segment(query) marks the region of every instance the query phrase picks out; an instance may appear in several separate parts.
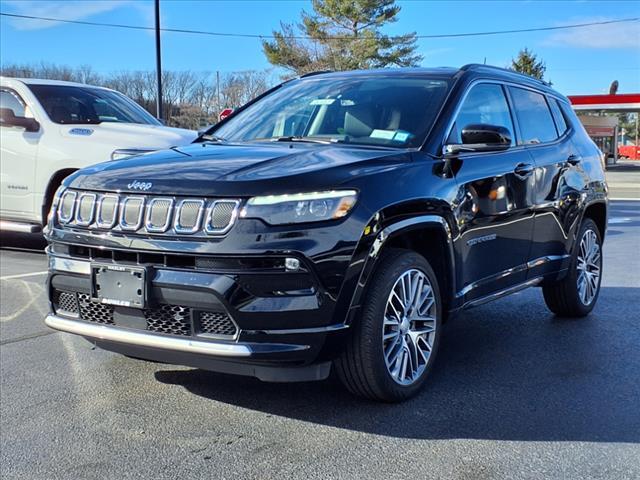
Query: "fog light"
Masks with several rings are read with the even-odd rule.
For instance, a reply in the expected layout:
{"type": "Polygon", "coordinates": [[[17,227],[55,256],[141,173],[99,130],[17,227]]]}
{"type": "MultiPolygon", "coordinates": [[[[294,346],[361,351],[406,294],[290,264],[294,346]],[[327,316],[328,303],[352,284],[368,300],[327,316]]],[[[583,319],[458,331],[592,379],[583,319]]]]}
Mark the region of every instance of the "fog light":
{"type": "Polygon", "coordinates": [[[294,258],[286,258],[285,261],[285,266],[286,270],[289,270],[294,271],[299,269],[300,267],[300,262],[298,259],[294,258]]]}

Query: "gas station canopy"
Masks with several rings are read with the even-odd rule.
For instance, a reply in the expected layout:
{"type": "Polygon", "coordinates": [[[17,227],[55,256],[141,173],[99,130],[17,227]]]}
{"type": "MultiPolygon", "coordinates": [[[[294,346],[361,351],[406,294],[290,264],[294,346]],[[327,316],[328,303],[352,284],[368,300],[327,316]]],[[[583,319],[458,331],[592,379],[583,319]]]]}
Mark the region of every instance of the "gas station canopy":
{"type": "Polygon", "coordinates": [[[595,111],[606,110],[620,112],[636,112],[640,111],[640,93],[631,93],[633,94],[595,95],[574,95],[568,97],[571,102],[573,109],[577,111],[595,111]]]}

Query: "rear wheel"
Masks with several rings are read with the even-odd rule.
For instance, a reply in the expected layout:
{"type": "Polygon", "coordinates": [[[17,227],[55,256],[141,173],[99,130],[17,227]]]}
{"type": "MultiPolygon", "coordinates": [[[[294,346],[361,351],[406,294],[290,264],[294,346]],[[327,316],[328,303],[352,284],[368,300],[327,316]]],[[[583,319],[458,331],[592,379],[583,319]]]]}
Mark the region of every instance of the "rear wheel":
{"type": "Polygon", "coordinates": [[[586,218],[581,225],[570,263],[569,272],[563,280],[542,286],[545,302],[550,310],[560,316],[573,317],[580,317],[588,315],[594,307],[599,295],[602,273],[602,242],[598,227],[592,219],[586,218]]]}
{"type": "Polygon", "coordinates": [[[421,389],[433,365],[438,345],[442,313],[440,295],[436,276],[426,259],[412,251],[393,249],[385,253],[371,280],[365,300],[350,339],[343,353],[336,362],[337,372],[344,385],[354,394],[380,401],[394,402],[409,398],[421,389]]]}

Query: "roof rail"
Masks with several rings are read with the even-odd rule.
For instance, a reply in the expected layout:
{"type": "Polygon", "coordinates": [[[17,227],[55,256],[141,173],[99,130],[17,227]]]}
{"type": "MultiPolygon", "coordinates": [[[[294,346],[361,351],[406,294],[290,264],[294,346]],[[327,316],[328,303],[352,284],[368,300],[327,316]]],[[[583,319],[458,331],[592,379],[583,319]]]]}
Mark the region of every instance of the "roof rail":
{"type": "Polygon", "coordinates": [[[493,70],[499,71],[521,76],[533,81],[537,82],[549,87],[552,85],[549,82],[536,78],[530,75],[519,72],[506,68],[499,67],[491,65],[473,63],[467,64],[459,69],[464,71],[475,70],[480,70],[484,69],[493,70]]]}
{"type": "Polygon", "coordinates": [[[331,73],[334,71],[330,70],[320,70],[318,71],[314,71],[303,74],[298,77],[299,78],[303,78],[326,73],[331,73]]]}

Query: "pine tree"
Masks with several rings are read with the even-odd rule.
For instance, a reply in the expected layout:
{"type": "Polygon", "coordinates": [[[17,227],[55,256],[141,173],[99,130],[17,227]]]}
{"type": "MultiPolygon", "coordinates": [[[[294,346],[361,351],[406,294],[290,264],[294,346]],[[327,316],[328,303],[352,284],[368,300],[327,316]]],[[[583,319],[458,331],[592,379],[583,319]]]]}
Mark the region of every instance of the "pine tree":
{"type": "Polygon", "coordinates": [[[393,0],[312,0],[313,13],[301,12],[301,22],[296,29],[293,25],[281,23],[281,32],[274,31],[274,41],[263,41],[263,50],[270,63],[284,68],[296,74],[302,74],[310,71],[364,69],[392,66],[416,66],[423,58],[416,53],[416,32],[393,37],[382,34],[381,29],[385,24],[395,22],[400,9],[393,0]]]}
{"type": "Polygon", "coordinates": [[[542,80],[546,70],[546,65],[542,60],[538,60],[538,57],[531,51],[527,48],[519,51],[517,58],[512,60],[510,68],[518,72],[526,74],[538,79],[542,80]]]}

